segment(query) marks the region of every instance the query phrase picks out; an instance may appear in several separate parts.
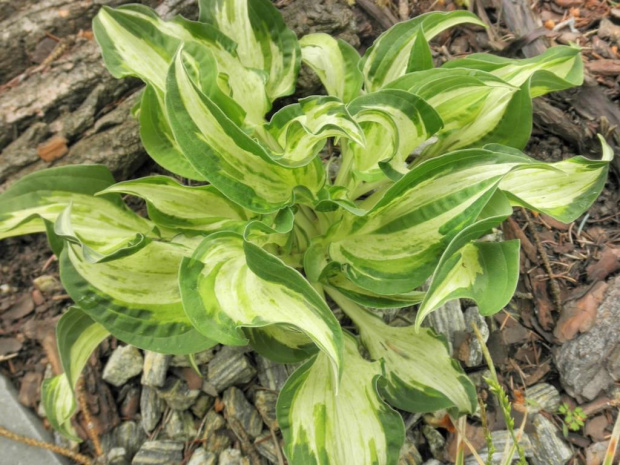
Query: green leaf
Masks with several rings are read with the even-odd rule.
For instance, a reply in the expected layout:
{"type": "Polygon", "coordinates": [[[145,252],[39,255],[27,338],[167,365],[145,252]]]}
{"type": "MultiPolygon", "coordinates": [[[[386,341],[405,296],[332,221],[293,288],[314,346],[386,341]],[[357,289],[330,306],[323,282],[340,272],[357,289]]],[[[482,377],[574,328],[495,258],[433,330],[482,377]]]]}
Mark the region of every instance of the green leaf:
{"type": "Polygon", "coordinates": [[[269,0],[200,0],[200,21],[211,24],[236,42],[238,56],[245,67],[261,70],[265,73],[267,94],[272,101],[279,97],[293,93],[300,64],[300,49],[294,32],[287,28],[280,13],[269,0]]]}
{"type": "Polygon", "coordinates": [[[440,68],[407,74],[389,84],[388,88],[401,89],[417,95],[426,100],[439,114],[444,124],[436,135],[437,140],[422,151],[422,159],[443,154],[451,150],[469,147],[482,146],[491,141],[523,149],[531,133],[532,119],[531,101],[528,90],[529,80],[521,90],[486,72],[476,70],[440,68]]]}
{"type": "Polygon", "coordinates": [[[345,332],[344,343],[344,359],[342,376],[338,384],[331,371],[331,362],[324,353],[320,353],[297,370],[287,381],[279,396],[277,406],[277,418],[284,437],[286,455],[289,463],[309,465],[329,464],[384,465],[397,463],[401,446],[404,441],[404,426],[400,415],[386,404],[377,393],[377,382],[382,374],[381,363],[367,361],[360,356],[355,338],[345,332]]]}
{"type": "Polygon", "coordinates": [[[379,383],[380,392],[390,404],[402,410],[413,412],[430,412],[446,408],[454,408],[459,413],[472,413],[476,411],[477,404],[476,391],[473,384],[456,361],[452,359],[445,339],[438,337],[431,329],[425,328],[417,329],[413,326],[401,327],[388,326],[378,317],[350,302],[337,293],[330,292],[331,296],[359,328],[361,340],[373,360],[382,360],[386,377],[379,383]]]}
{"type": "Polygon", "coordinates": [[[225,232],[214,234],[204,239],[191,257],[183,260],[180,273],[181,292],[185,310],[196,328],[221,343],[231,345],[243,345],[248,342],[239,328],[244,327],[260,328],[272,325],[289,326],[304,332],[331,359],[336,373],[341,366],[342,337],[341,328],[325,302],[299,273],[257,246],[244,240],[240,235],[225,232]]]}
{"type": "Polygon", "coordinates": [[[164,109],[164,104],[154,87],[148,84],[142,96],[139,115],[141,141],[150,157],[157,163],[168,171],[192,180],[205,181],[204,177],[197,172],[182,152],[175,139],[164,109]]]}
{"type": "Polygon", "coordinates": [[[163,176],[153,176],[149,177],[122,182],[109,187],[99,194],[112,193],[123,193],[137,196],[146,200],[150,219],[159,226],[189,233],[204,232],[212,232],[224,229],[240,230],[251,219],[253,215],[226,198],[212,186],[204,186],[190,187],[182,185],[171,178],[163,176]]]}
{"type": "Polygon", "coordinates": [[[572,46],[557,46],[546,50],[543,54],[527,59],[511,59],[488,54],[473,54],[461,59],[453,60],[444,64],[442,68],[463,68],[480,70],[488,72],[502,79],[506,82],[516,87],[520,87],[531,78],[530,93],[532,98],[549,93],[581,85],[583,81],[583,63],[581,57],[581,48],[572,46]]]}
{"type": "Polygon", "coordinates": [[[417,38],[421,37],[418,32],[422,31],[425,39],[430,40],[438,34],[449,28],[464,23],[475,24],[484,26],[483,22],[472,13],[465,11],[454,11],[450,12],[432,12],[421,15],[413,19],[397,24],[381,35],[367,51],[362,62],[362,70],[365,76],[367,91],[376,91],[408,72],[419,70],[420,66],[416,62],[415,57],[411,57],[412,52],[419,50],[420,45],[416,46],[417,38]]]}
{"type": "Polygon", "coordinates": [[[383,179],[385,175],[380,167],[380,162],[389,163],[396,171],[405,171],[407,159],[416,148],[442,127],[441,118],[433,108],[421,98],[408,92],[392,89],[388,89],[360,96],[348,105],[348,109],[364,131],[366,144],[362,145],[353,140],[349,141],[347,149],[354,161],[354,174],[360,179],[371,182],[383,179]]]}
{"type": "Polygon", "coordinates": [[[180,264],[184,254],[189,254],[192,250],[178,244],[153,241],[132,255],[109,262],[93,264],[84,261],[79,249],[74,246],[65,247],[60,259],[60,269],[62,282],[68,293],[84,312],[120,340],[143,349],[178,355],[198,352],[213,346],[215,342],[207,338],[193,328],[183,309],[177,279],[180,264]]]}
{"type": "Polygon", "coordinates": [[[277,325],[265,326],[267,327],[255,328],[247,327],[243,329],[244,333],[248,339],[253,349],[263,356],[280,363],[297,363],[302,361],[313,355],[318,351],[317,347],[314,343],[305,333],[294,328],[287,328],[277,325]]]}
{"type": "Polygon", "coordinates": [[[268,126],[269,131],[283,149],[271,157],[286,166],[294,167],[303,166],[311,163],[323,148],[328,138],[347,138],[362,146],[365,142],[362,130],[351,116],[343,103],[335,97],[310,97],[301,100],[297,103],[284,107],[273,116],[268,126]]]}
{"type": "Polygon", "coordinates": [[[80,375],[90,356],[101,342],[109,335],[108,331],[93,320],[80,309],[72,306],[59,320],[56,331],[59,353],[64,373],[44,382],[42,388],[42,400],[47,417],[53,427],[71,440],[80,440],[76,436],[70,421],[76,409],[74,393],[80,375]]]}
{"type": "Polygon", "coordinates": [[[57,232],[65,235],[88,250],[90,259],[94,261],[113,257],[128,247],[134,249],[145,242],[147,236],[152,236],[153,225],[124,206],[119,195],[113,194],[97,197],[92,196],[97,192],[104,189],[115,182],[106,166],[97,165],[59,167],[33,173],[22,178],[0,196],[0,239],[14,236],[47,231],[46,223],[56,223],[57,232]]]}
{"type": "Polygon", "coordinates": [[[294,186],[303,185],[316,191],[323,185],[325,175],[320,160],[316,159],[310,164],[301,168],[291,169],[277,165],[263,147],[229,119],[214,102],[210,97],[201,92],[191,78],[186,68],[191,62],[191,57],[187,58],[185,54],[180,50],[169,72],[166,96],[166,107],[175,138],[186,156],[199,173],[227,197],[236,203],[256,212],[267,213],[276,211],[292,202],[294,186]]]}
{"type": "Polygon", "coordinates": [[[359,69],[360,56],[354,47],[341,39],[336,39],[326,33],[316,33],[306,35],[300,39],[302,61],[306,64],[317,74],[327,91],[328,95],[334,96],[347,103],[359,95],[363,82],[363,75],[359,69]]]}

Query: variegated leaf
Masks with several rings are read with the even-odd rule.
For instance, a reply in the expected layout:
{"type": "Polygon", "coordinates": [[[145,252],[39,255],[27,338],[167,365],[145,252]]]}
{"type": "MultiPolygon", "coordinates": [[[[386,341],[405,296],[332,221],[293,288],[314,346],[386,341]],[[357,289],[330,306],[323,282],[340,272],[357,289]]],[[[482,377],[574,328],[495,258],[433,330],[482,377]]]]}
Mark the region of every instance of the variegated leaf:
{"type": "Polygon", "coordinates": [[[433,108],[420,97],[401,90],[388,89],[360,96],[348,105],[348,109],[364,131],[366,144],[362,145],[353,140],[348,143],[345,154],[344,168],[347,162],[346,157],[352,157],[354,175],[364,181],[372,182],[385,178],[379,162],[388,163],[396,171],[406,172],[406,160],[414,150],[442,127],[441,118],[433,108]]]}
{"type": "Polygon", "coordinates": [[[184,312],[177,279],[182,258],[186,254],[191,254],[191,249],[184,245],[153,241],[132,255],[109,262],[93,264],[86,262],[77,247],[70,245],[63,250],[60,261],[61,279],[68,293],[84,312],[120,340],[147,350],[173,354],[184,354],[193,353],[212,347],[215,343],[194,329],[184,312]]]}
{"type": "Polygon", "coordinates": [[[52,426],[70,439],[79,441],[69,420],[75,412],[76,408],[74,393],[79,377],[91,354],[104,339],[109,335],[108,331],[89,317],[80,308],[72,307],[59,320],[56,331],[59,353],[64,373],[43,382],[41,396],[46,415],[52,426]]]}
{"type": "Polygon", "coordinates": [[[452,60],[443,65],[443,68],[459,68],[474,69],[488,72],[502,79],[513,86],[519,87],[531,79],[530,92],[532,98],[552,92],[561,90],[583,84],[583,66],[580,47],[558,46],[546,50],[543,54],[527,59],[511,59],[489,54],[473,54],[461,59],[452,60]]]}
{"type": "Polygon", "coordinates": [[[157,226],[188,232],[212,232],[224,229],[240,230],[254,215],[228,199],[211,186],[201,186],[193,187],[183,186],[171,178],[163,176],[152,176],[144,178],[118,183],[101,192],[101,194],[112,193],[123,193],[137,196],[147,201],[147,205],[149,217],[157,226]]]}
{"type": "Polygon", "coordinates": [[[316,191],[322,186],[325,174],[320,160],[316,159],[306,166],[294,169],[283,167],[275,163],[265,149],[225,115],[209,96],[204,94],[197,86],[188,73],[186,66],[191,66],[191,55],[188,59],[180,49],[169,72],[166,95],[166,108],[175,138],[185,155],[196,169],[202,175],[221,192],[236,203],[256,212],[265,213],[273,212],[292,202],[294,186],[303,185],[316,191]]]}
{"type": "Polygon", "coordinates": [[[312,340],[304,332],[294,328],[273,325],[259,328],[248,327],[243,328],[244,333],[248,339],[250,344],[254,350],[263,356],[280,363],[297,363],[306,359],[317,352],[317,347],[312,340]]]}
{"type": "Polygon", "coordinates": [[[286,455],[290,464],[318,465],[327,464],[385,465],[397,463],[401,446],[404,440],[404,426],[400,415],[386,404],[377,393],[377,382],[382,374],[381,363],[366,361],[359,353],[356,338],[345,332],[343,370],[339,384],[331,372],[330,360],[324,353],[320,353],[297,370],[288,380],[280,394],[277,405],[278,422],[284,437],[286,455]]]}
{"type": "Polygon", "coordinates": [[[483,22],[472,13],[465,11],[454,11],[450,12],[432,12],[421,15],[413,19],[397,24],[381,35],[367,51],[364,56],[361,68],[365,76],[366,86],[367,91],[376,91],[408,72],[419,70],[415,56],[412,55],[421,30],[426,41],[430,40],[438,34],[451,27],[464,23],[475,24],[484,26],[483,22]]]}
{"type": "Polygon", "coordinates": [[[499,146],[489,146],[489,149],[472,149],[453,152],[430,160],[415,167],[391,188],[367,214],[361,217],[347,213],[341,226],[330,235],[329,257],[341,264],[348,277],[357,285],[379,294],[396,294],[412,291],[431,275],[437,262],[454,237],[463,229],[473,224],[498,187],[517,202],[526,203],[531,208],[548,214],[562,221],[572,220],[584,212],[600,193],[606,177],[611,154],[607,149],[603,161],[593,161],[581,158],[550,164],[536,162],[517,150],[499,146]]]}
{"type": "Polygon", "coordinates": [[[428,328],[417,328],[413,326],[401,327],[388,326],[378,317],[349,301],[340,294],[331,292],[331,296],[359,328],[361,340],[373,360],[382,360],[386,377],[379,383],[380,392],[390,404],[400,409],[411,412],[430,412],[446,408],[453,408],[460,413],[474,413],[477,406],[476,390],[473,384],[456,361],[452,359],[447,342],[428,328]]]}
{"type": "Polygon", "coordinates": [[[153,225],[125,207],[120,197],[114,194],[98,197],[93,196],[96,192],[104,189],[115,182],[107,167],[97,165],[59,167],[33,173],[19,180],[0,196],[0,239],[14,236],[47,231],[46,223],[51,224],[59,220],[58,227],[71,223],[71,230],[64,228],[65,232],[91,252],[89,259],[96,261],[106,257],[110,258],[122,250],[144,244],[147,237],[153,237],[153,225]]]}
{"type": "Polygon", "coordinates": [[[272,158],[276,159],[281,164],[292,167],[304,166],[312,162],[325,144],[328,138],[338,137],[350,139],[360,146],[365,144],[364,134],[343,103],[335,97],[309,97],[296,103],[285,107],[275,114],[268,125],[268,129],[282,149],[277,151],[272,158]]]}
{"type": "Polygon", "coordinates": [[[237,53],[242,63],[248,68],[262,70],[265,74],[267,94],[272,101],[279,97],[291,94],[294,90],[300,63],[300,49],[294,32],[287,28],[279,12],[273,5],[270,0],[200,0],[200,20],[213,25],[220,31],[235,41],[237,45],[237,53]]]}
{"type": "Polygon", "coordinates": [[[240,330],[243,326],[260,328],[272,325],[296,328],[306,334],[330,358],[336,374],[341,367],[342,335],[340,326],[325,302],[299,273],[256,245],[244,241],[241,236],[226,232],[214,234],[204,239],[191,257],[183,260],[180,273],[181,292],[185,310],[195,327],[207,336],[225,344],[234,345],[244,345],[248,341],[240,330]]]}
{"type": "Polygon", "coordinates": [[[327,91],[328,95],[334,96],[347,103],[357,97],[361,90],[363,82],[363,75],[359,69],[360,55],[351,45],[341,39],[337,39],[325,33],[315,33],[306,35],[300,39],[302,61],[306,64],[317,74],[327,91]]]}

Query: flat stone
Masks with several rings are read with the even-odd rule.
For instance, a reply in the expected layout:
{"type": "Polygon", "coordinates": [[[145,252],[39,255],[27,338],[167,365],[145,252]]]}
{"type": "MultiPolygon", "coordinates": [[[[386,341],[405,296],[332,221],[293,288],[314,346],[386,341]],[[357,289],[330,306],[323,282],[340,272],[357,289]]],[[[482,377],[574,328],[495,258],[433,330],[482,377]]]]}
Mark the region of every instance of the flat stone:
{"type": "Polygon", "coordinates": [[[220,392],[231,386],[238,384],[244,384],[250,381],[255,375],[256,371],[244,353],[244,349],[235,347],[226,346],[221,349],[213,359],[209,362],[207,382],[220,392]]]}
{"type": "Polygon", "coordinates": [[[156,389],[146,386],[144,386],[142,390],[140,401],[141,422],[142,426],[146,433],[149,433],[155,429],[161,418],[165,407],[165,401],[159,397],[156,389]]]}
{"type": "Polygon", "coordinates": [[[422,463],[422,458],[413,440],[406,438],[404,443],[402,447],[401,447],[398,465],[418,465],[422,463]]]}
{"type": "Polygon", "coordinates": [[[535,411],[544,410],[550,413],[555,413],[559,407],[561,400],[559,391],[553,386],[547,383],[539,383],[527,389],[526,394],[528,403],[530,407],[530,411],[535,411]]]}
{"type": "Polygon", "coordinates": [[[129,379],[141,373],[143,365],[143,357],[139,350],[135,347],[130,345],[116,347],[105,366],[102,377],[107,382],[115,386],[119,387],[126,383],[129,379]]]}
{"type": "Polygon", "coordinates": [[[204,418],[204,417],[207,412],[214,404],[215,399],[211,396],[204,393],[200,393],[199,397],[197,399],[191,407],[191,411],[196,417],[200,419],[204,418]]]}
{"type": "Polygon", "coordinates": [[[463,345],[467,348],[465,356],[462,359],[467,367],[476,367],[482,365],[483,357],[482,349],[473,329],[473,323],[477,326],[481,334],[483,340],[486,342],[489,337],[489,329],[484,317],[481,316],[478,307],[469,307],[465,312],[464,316],[466,331],[468,335],[466,343],[463,345]]]}
{"type": "Polygon", "coordinates": [[[573,453],[571,449],[562,438],[559,430],[554,424],[541,414],[534,414],[532,421],[535,430],[530,434],[533,450],[531,461],[532,465],[547,465],[551,464],[558,465],[564,465],[573,457],[573,453]]]}
{"type": "Polygon", "coordinates": [[[255,438],[261,434],[263,427],[263,423],[261,417],[256,409],[250,403],[246,398],[243,392],[234,386],[224,392],[223,398],[223,402],[225,406],[227,417],[236,419],[250,437],[255,438]]]}
{"type": "Polygon", "coordinates": [[[132,465],[179,465],[183,460],[184,443],[180,442],[160,440],[158,441],[146,441],[143,445],[132,461],[132,465]]]}
{"type": "MultiPolygon", "coordinates": [[[[208,350],[194,354],[194,360],[197,366],[209,363],[214,357],[215,353],[213,349],[206,349],[208,350]]],[[[191,367],[189,356],[185,355],[178,355],[172,357],[170,361],[170,367],[191,367]]]]}
{"type": "Polygon", "coordinates": [[[270,432],[267,432],[257,438],[254,442],[254,446],[259,454],[266,459],[271,463],[278,464],[278,454],[277,447],[272,436],[270,432]]]}
{"type": "Polygon", "coordinates": [[[130,462],[128,461],[127,452],[123,447],[115,447],[108,452],[107,457],[107,465],[129,465],[130,462]]]}
{"type": "MultiPolygon", "coordinates": [[[[16,391],[7,379],[0,375],[0,426],[4,427],[15,433],[31,438],[47,442],[53,442],[52,436],[43,426],[40,420],[31,412],[19,404],[16,391]]],[[[65,465],[69,462],[47,450],[36,448],[0,437],[0,451],[2,451],[2,463],[13,465],[32,465],[36,464],[55,465],[65,465]]]]}
{"type": "Polygon", "coordinates": [[[438,459],[444,456],[446,442],[445,439],[438,430],[428,425],[424,425],[422,428],[422,432],[428,443],[431,453],[434,458],[438,459]]]}
{"type": "Polygon", "coordinates": [[[213,453],[201,447],[196,449],[187,465],[217,465],[217,456],[213,453]]]}
{"type": "Polygon", "coordinates": [[[447,338],[450,351],[451,355],[454,350],[456,340],[463,337],[467,328],[465,322],[464,314],[462,310],[460,301],[457,299],[446,303],[430,314],[424,319],[422,326],[432,327],[437,333],[442,334],[447,338]]]}
{"type": "Polygon", "coordinates": [[[289,376],[291,372],[286,365],[275,362],[260,355],[256,355],[256,359],[259,383],[265,388],[277,391],[281,390],[289,376]]]}
{"type": "Polygon", "coordinates": [[[571,396],[583,399],[594,400],[601,391],[611,389],[615,382],[620,379],[620,340],[618,336],[620,332],[620,276],[610,281],[604,300],[598,308],[596,317],[592,327],[589,331],[562,345],[558,352],[556,361],[562,385],[571,396]]]}
{"type": "Polygon", "coordinates": [[[164,385],[169,364],[171,357],[167,355],[149,351],[145,352],[143,371],[141,382],[144,385],[154,387],[160,387],[164,385]]]}
{"type": "Polygon", "coordinates": [[[176,440],[184,442],[194,438],[197,433],[194,423],[194,419],[191,413],[173,410],[165,423],[162,433],[162,438],[176,440]]]}
{"type": "Polygon", "coordinates": [[[145,433],[141,427],[135,422],[129,421],[123,423],[114,429],[113,434],[114,447],[121,447],[125,449],[128,459],[131,459],[138,451],[147,438],[145,433]]]}
{"type": "Polygon", "coordinates": [[[276,406],[278,395],[276,392],[267,390],[257,390],[254,399],[254,405],[265,423],[269,429],[274,430],[278,428],[276,413],[276,406]]]}
{"type": "Polygon", "coordinates": [[[189,409],[199,396],[201,392],[200,390],[190,390],[188,387],[186,382],[175,377],[172,376],[167,378],[162,388],[158,389],[159,396],[166,402],[171,409],[178,410],[185,410],[189,409]]]}
{"type": "Polygon", "coordinates": [[[241,455],[241,452],[237,449],[233,449],[229,448],[221,452],[219,456],[219,465],[249,465],[249,460],[241,455]]]}

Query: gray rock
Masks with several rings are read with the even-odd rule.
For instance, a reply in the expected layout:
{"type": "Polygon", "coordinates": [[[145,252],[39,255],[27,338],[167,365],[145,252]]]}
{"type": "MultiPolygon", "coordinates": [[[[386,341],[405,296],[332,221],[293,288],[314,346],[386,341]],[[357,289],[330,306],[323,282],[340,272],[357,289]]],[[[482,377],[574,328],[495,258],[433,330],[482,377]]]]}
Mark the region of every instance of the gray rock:
{"type": "Polygon", "coordinates": [[[227,417],[230,421],[231,418],[238,420],[240,424],[248,435],[253,438],[257,437],[262,432],[263,424],[261,417],[256,409],[250,403],[246,398],[243,392],[239,389],[235,387],[231,387],[223,393],[223,402],[225,406],[227,417]]]}
{"type": "Polygon", "coordinates": [[[127,458],[130,460],[138,451],[147,438],[145,433],[141,427],[136,424],[138,423],[131,421],[123,423],[114,429],[112,433],[114,448],[120,447],[125,449],[127,458]]]}
{"type": "MultiPolygon", "coordinates": [[[[209,362],[214,358],[215,354],[214,349],[206,349],[208,350],[194,354],[194,360],[198,366],[205,364],[209,362]]],[[[189,360],[189,356],[183,355],[179,355],[177,356],[173,356],[170,361],[170,367],[191,367],[189,360]]]]}
{"type": "Polygon", "coordinates": [[[278,395],[276,392],[267,390],[257,390],[254,397],[254,405],[265,423],[269,429],[273,430],[277,429],[276,406],[278,395]]]}
{"type": "Polygon", "coordinates": [[[418,465],[422,464],[423,460],[421,455],[416,446],[412,440],[408,438],[406,438],[404,443],[402,447],[401,447],[398,465],[418,465]]]}
{"type": "Polygon", "coordinates": [[[170,416],[166,418],[166,422],[162,431],[162,438],[186,442],[187,441],[194,438],[197,434],[197,430],[195,426],[195,422],[191,413],[177,410],[172,410],[170,416]]]}
{"type": "Polygon", "coordinates": [[[465,333],[467,328],[465,324],[464,315],[461,306],[459,299],[450,301],[443,305],[426,317],[421,326],[431,327],[438,333],[443,335],[447,338],[451,354],[454,352],[455,342],[458,337],[462,337],[465,333]]]}
{"type": "Polygon", "coordinates": [[[443,458],[445,451],[445,446],[446,442],[445,439],[438,430],[428,425],[422,425],[422,432],[428,443],[431,453],[435,459],[439,459],[443,458]]]}
{"type": "MultiPolygon", "coordinates": [[[[0,375],[0,425],[18,434],[35,439],[47,442],[52,441],[50,433],[46,431],[39,419],[19,403],[16,391],[7,379],[0,375]]],[[[57,456],[50,451],[33,447],[0,437],[0,449],[2,456],[1,462],[12,465],[32,465],[36,464],[55,465],[64,465],[68,463],[65,459],[57,456]]]]}
{"type": "Polygon", "coordinates": [[[140,401],[141,421],[143,429],[148,433],[154,430],[161,418],[166,405],[164,400],[159,397],[156,389],[146,386],[144,386],[142,390],[140,401]]]}
{"type": "Polygon", "coordinates": [[[141,373],[143,364],[143,359],[142,355],[136,347],[128,345],[116,347],[105,366],[102,377],[105,381],[115,386],[119,387],[126,383],[131,378],[141,373]]]}
{"type": "Polygon", "coordinates": [[[464,362],[467,367],[476,367],[482,364],[483,358],[482,348],[476,336],[472,325],[475,324],[478,328],[485,343],[489,337],[489,329],[484,317],[481,316],[478,307],[473,306],[467,309],[464,315],[466,330],[469,335],[468,351],[467,356],[464,362]]]}
{"type": "Polygon", "coordinates": [[[204,437],[206,437],[210,434],[217,431],[226,426],[226,421],[223,416],[217,413],[213,410],[209,410],[206,417],[204,428],[204,437]]]}
{"type": "Polygon", "coordinates": [[[132,465],[179,465],[183,459],[184,444],[181,442],[159,440],[157,441],[146,441],[143,445],[132,461],[132,465]]]}
{"type": "Polygon", "coordinates": [[[254,446],[257,451],[260,455],[266,459],[271,463],[278,464],[278,454],[277,447],[270,432],[267,432],[257,438],[254,442],[254,446]]]}
{"type": "Polygon", "coordinates": [[[188,387],[186,382],[175,377],[172,376],[167,378],[162,388],[158,389],[159,396],[164,400],[171,409],[178,410],[187,410],[192,406],[200,394],[200,390],[190,390],[188,387]]]}
{"type": "Polygon", "coordinates": [[[217,431],[206,437],[205,442],[203,447],[207,450],[215,454],[218,454],[230,447],[232,443],[230,436],[223,432],[217,431]]]}
{"type": "Polygon", "coordinates": [[[220,453],[219,458],[219,465],[249,465],[249,460],[241,455],[241,453],[238,449],[234,449],[228,448],[220,453]]]}
{"type": "Polygon", "coordinates": [[[560,406],[561,400],[559,391],[553,386],[547,383],[540,383],[526,389],[526,395],[530,411],[535,412],[540,410],[544,410],[550,413],[555,413],[560,406]]]}
{"type": "Polygon", "coordinates": [[[443,462],[441,462],[435,459],[431,459],[423,463],[423,465],[443,465],[443,462]]]}
{"type": "MultiPolygon", "coordinates": [[[[498,465],[503,463],[504,455],[504,450],[512,447],[513,443],[512,439],[508,431],[503,430],[501,431],[493,431],[491,435],[495,450],[491,458],[490,463],[493,465],[498,465]]],[[[523,447],[525,457],[532,457],[533,452],[532,448],[532,444],[528,435],[525,432],[518,443],[523,447]]],[[[478,452],[483,461],[488,461],[488,448],[485,446],[478,452]]],[[[465,465],[477,465],[478,463],[474,456],[469,455],[465,461],[465,465]]],[[[518,455],[515,451],[513,458],[513,462],[518,459],[518,455]]],[[[551,462],[546,465],[551,465],[551,462]]]]}
{"type": "Polygon", "coordinates": [[[532,420],[534,430],[530,435],[533,448],[533,454],[531,458],[532,465],[546,465],[550,464],[559,465],[564,465],[573,457],[573,453],[570,447],[564,442],[558,429],[547,418],[540,414],[535,414],[532,420]]]}
{"type": "Polygon", "coordinates": [[[602,38],[605,38],[609,39],[613,42],[620,44],[620,26],[617,25],[608,18],[603,18],[600,23],[597,35],[602,38]]]}
{"type": "Polygon", "coordinates": [[[569,394],[580,399],[594,400],[602,390],[612,389],[615,381],[620,380],[620,333],[620,276],[609,282],[609,286],[605,297],[598,309],[593,327],[589,331],[562,345],[558,352],[556,360],[562,384],[569,394]]]}
{"type": "Polygon", "coordinates": [[[204,449],[204,448],[200,447],[194,451],[190,460],[187,465],[217,465],[217,456],[213,453],[204,449]]]}
{"type": "Polygon", "coordinates": [[[143,371],[141,382],[144,385],[154,387],[162,387],[166,379],[166,375],[171,357],[167,355],[149,351],[145,351],[143,371]]]}
{"type": "Polygon", "coordinates": [[[259,383],[264,387],[276,391],[280,391],[284,385],[290,374],[287,369],[286,365],[274,362],[260,355],[256,355],[256,360],[259,383]]]}
{"type": "Polygon", "coordinates": [[[194,415],[198,418],[202,419],[208,411],[214,404],[215,399],[211,396],[208,395],[201,392],[199,396],[192,406],[191,405],[191,410],[194,415]]]}
{"type": "MultiPolygon", "coordinates": [[[[244,348],[231,347],[227,346],[222,348],[213,359],[209,362],[207,382],[215,388],[218,393],[233,385],[247,383],[255,376],[256,370],[251,364],[249,360],[244,354],[244,348]]],[[[205,392],[210,393],[206,390],[205,392]]]]}
{"type": "Polygon", "coordinates": [[[129,465],[129,460],[127,452],[123,447],[116,447],[112,449],[107,453],[107,465],[129,465]]]}

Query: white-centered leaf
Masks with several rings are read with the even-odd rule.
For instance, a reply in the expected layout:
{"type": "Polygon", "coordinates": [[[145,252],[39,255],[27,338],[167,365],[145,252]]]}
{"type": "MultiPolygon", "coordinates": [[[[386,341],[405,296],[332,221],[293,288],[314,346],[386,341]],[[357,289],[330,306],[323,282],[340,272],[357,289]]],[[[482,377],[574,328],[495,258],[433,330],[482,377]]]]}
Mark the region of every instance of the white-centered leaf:
{"type": "Polygon", "coordinates": [[[169,72],[166,93],[166,108],[175,138],[185,155],[196,169],[202,175],[221,192],[236,203],[256,212],[267,213],[275,211],[289,204],[293,199],[293,189],[298,185],[303,185],[316,192],[323,184],[325,175],[321,162],[316,158],[306,166],[292,169],[281,166],[274,162],[267,150],[247,134],[229,118],[212,99],[210,95],[205,95],[192,79],[187,69],[194,61],[180,50],[169,72]]]}
{"type": "Polygon", "coordinates": [[[400,415],[383,401],[377,391],[377,383],[382,374],[381,362],[369,362],[360,356],[356,339],[351,335],[345,332],[343,370],[338,389],[336,381],[332,373],[330,360],[324,353],[320,353],[297,370],[288,380],[280,394],[277,405],[278,422],[284,437],[286,455],[290,464],[318,465],[329,464],[390,465],[398,462],[399,452],[404,440],[404,426],[400,415]]]}
{"type": "Polygon", "coordinates": [[[225,197],[212,186],[203,186],[191,187],[182,185],[171,178],[163,176],[153,176],[119,183],[104,190],[99,194],[114,193],[123,193],[137,196],[147,201],[147,206],[150,219],[159,226],[185,232],[195,232],[199,231],[210,232],[225,229],[240,230],[254,215],[236,204],[225,197]]]}
{"type": "Polygon", "coordinates": [[[329,95],[337,97],[347,104],[360,93],[363,82],[363,75],[359,69],[360,55],[351,45],[341,39],[337,39],[325,33],[316,33],[306,35],[300,39],[299,43],[301,47],[302,61],[314,71],[320,79],[329,95]]]}
{"type": "Polygon", "coordinates": [[[432,12],[421,15],[413,19],[397,24],[382,34],[366,52],[362,62],[362,70],[365,76],[366,86],[367,91],[376,91],[408,72],[420,69],[417,65],[416,56],[412,55],[421,30],[424,37],[427,41],[449,28],[466,23],[484,26],[483,22],[472,13],[465,11],[453,11],[451,12],[432,12]]]}
{"type": "Polygon", "coordinates": [[[260,328],[273,325],[291,326],[304,332],[330,359],[336,373],[341,368],[342,346],[342,334],[340,326],[325,302],[302,276],[277,258],[251,243],[245,242],[241,236],[231,233],[216,233],[204,239],[191,257],[183,260],[180,273],[181,292],[185,310],[193,324],[208,337],[228,345],[242,345],[247,343],[247,339],[240,330],[243,326],[260,328]]]}
{"type": "Polygon", "coordinates": [[[112,335],[125,342],[147,350],[181,355],[201,351],[213,346],[215,342],[207,338],[193,328],[183,309],[178,282],[179,268],[184,255],[191,254],[191,249],[186,245],[153,241],[132,255],[108,262],[91,264],[84,260],[78,247],[69,245],[64,249],[60,259],[61,279],[68,293],[86,314],[109,331],[112,335]]]}
{"type": "Polygon", "coordinates": [[[236,42],[238,56],[245,67],[261,70],[265,74],[267,94],[272,101],[279,97],[291,94],[294,90],[300,63],[300,49],[295,33],[287,28],[280,13],[269,0],[200,0],[200,20],[212,25],[236,42]]]}
{"type": "Polygon", "coordinates": [[[387,325],[378,317],[349,301],[340,294],[329,292],[332,297],[359,328],[361,341],[373,360],[382,360],[385,374],[379,385],[379,391],[390,404],[400,409],[411,412],[430,412],[446,408],[453,408],[460,413],[472,413],[476,411],[477,401],[475,387],[457,362],[452,358],[446,341],[427,328],[416,329],[413,325],[405,327],[395,327],[387,325]]]}
{"type": "Polygon", "coordinates": [[[46,414],[46,416],[54,428],[70,439],[79,441],[71,424],[70,420],[76,409],[76,405],[74,393],[79,377],[91,354],[97,347],[110,333],[89,317],[80,309],[72,306],[59,320],[56,331],[59,353],[64,373],[43,382],[41,397],[46,414]]]}

